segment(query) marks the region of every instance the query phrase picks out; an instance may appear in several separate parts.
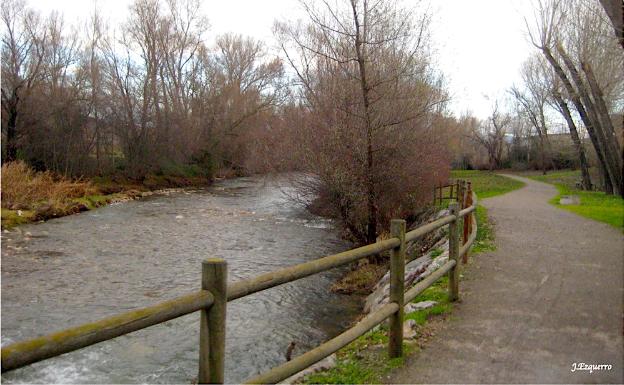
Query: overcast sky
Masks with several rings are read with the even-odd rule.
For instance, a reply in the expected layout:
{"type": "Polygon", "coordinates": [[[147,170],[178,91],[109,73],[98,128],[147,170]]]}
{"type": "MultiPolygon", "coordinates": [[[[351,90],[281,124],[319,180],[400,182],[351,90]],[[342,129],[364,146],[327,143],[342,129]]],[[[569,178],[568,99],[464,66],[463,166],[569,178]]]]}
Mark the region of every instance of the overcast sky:
{"type": "MultiPolygon", "coordinates": [[[[506,89],[518,80],[519,65],[532,51],[525,38],[523,17],[531,14],[531,0],[429,0],[429,5],[434,12],[433,35],[437,64],[447,78],[447,82],[453,98],[451,110],[457,114],[468,111],[481,118],[487,117],[495,98],[504,96],[506,89]]],[[[208,40],[221,33],[231,32],[249,35],[266,41],[268,46],[273,46],[271,27],[275,19],[296,19],[304,17],[296,0],[209,0],[203,2],[203,8],[211,23],[211,30],[207,36],[208,40]]],[[[69,23],[87,18],[94,6],[94,0],[28,0],[31,6],[46,13],[54,9],[61,11],[69,23]]],[[[97,0],[98,6],[110,23],[114,25],[126,19],[129,0],[97,0]]],[[[404,2],[409,5],[410,0],[404,2]]]]}

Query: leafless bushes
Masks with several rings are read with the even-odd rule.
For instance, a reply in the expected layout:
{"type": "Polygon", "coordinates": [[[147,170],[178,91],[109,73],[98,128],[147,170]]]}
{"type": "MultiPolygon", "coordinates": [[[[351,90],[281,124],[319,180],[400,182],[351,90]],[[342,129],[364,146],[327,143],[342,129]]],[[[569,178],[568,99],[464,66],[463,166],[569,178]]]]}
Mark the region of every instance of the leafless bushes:
{"type": "Polygon", "coordinates": [[[22,0],[11,0],[2,3],[3,40],[2,45],[2,124],[4,160],[24,159],[39,169],[49,169],[68,175],[89,175],[122,171],[137,179],[173,164],[199,164],[209,176],[217,168],[230,168],[244,174],[253,163],[246,157],[255,127],[265,126],[285,94],[281,61],[269,56],[263,44],[253,39],[233,35],[219,36],[214,45],[206,42],[207,20],[200,12],[198,0],[137,0],[132,4],[129,18],[119,30],[108,29],[96,11],[84,25],[66,26],[61,16],[54,14],[44,17],[26,7],[22,0]]]}

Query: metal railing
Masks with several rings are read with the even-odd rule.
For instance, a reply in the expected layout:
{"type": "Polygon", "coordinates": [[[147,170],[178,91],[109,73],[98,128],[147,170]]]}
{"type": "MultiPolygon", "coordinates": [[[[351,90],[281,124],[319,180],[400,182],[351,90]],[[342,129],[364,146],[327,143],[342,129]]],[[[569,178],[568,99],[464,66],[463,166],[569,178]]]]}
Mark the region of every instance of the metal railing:
{"type": "Polygon", "coordinates": [[[475,240],[477,228],[473,213],[476,207],[476,198],[469,185],[461,181],[456,184],[459,201],[449,204],[449,214],[408,232],[404,220],[392,220],[391,225],[392,238],[322,258],[259,275],[255,277],[227,284],[227,263],[221,259],[208,259],[202,263],[202,290],[148,307],[128,312],[26,341],[14,343],[1,349],[1,362],[2,372],[12,370],[164,322],[197,311],[201,312],[200,323],[198,383],[224,383],[226,307],[227,302],[334,268],[386,251],[391,251],[390,266],[390,302],[369,314],[348,330],[315,348],[265,373],[248,379],[246,383],[277,383],[295,374],[335,352],[364,334],[377,325],[389,318],[389,357],[402,357],[403,327],[403,307],[444,275],[449,273],[449,297],[452,301],[459,299],[459,259],[463,254],[465,263],[468,250],[475,240]],[[445,225],[449,225],[449,260],[434,272],[405,292],[404,283],[406,245],[445,225]],[[464,222],[463,245],[460,245],[460,222],[464,222]]]}

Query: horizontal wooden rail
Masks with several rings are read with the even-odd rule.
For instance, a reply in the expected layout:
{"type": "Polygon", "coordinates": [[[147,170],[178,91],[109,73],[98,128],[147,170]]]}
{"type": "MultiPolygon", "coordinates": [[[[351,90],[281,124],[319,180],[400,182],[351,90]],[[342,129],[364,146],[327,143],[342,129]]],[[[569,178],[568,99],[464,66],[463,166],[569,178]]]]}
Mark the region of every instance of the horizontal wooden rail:
{"type": "Polygon", "coordinates": [[[257,384],[270,384],[279,382],[297,373],[337,351],[385,320],[392,314],[399,310],[399,305],[395,303],[389,303],[365,317],[353,327],[336,337],[280,366],[276,367],[265,373],[249,379],[244,383],[257,384]]]}
{"type": "Polygon", "coordinates": [[[427,224],[410,231],[405,234],[406,242],[410,242],[415,240],[439,228],[452,222],[456,219],[454,215],[447,215],[427,224]]]}
{"type": "Polygon", "coordinates": [[[63,354],[126,334],[188,314],[210,306],[213,302],[213,295],[205,290],[193,293],[147,307],[127,312],[90,323],[26,341],[12,344],[1,349],[1,368],[2,372],[22,367],[49,358],[63,354]]]}
{"type": "Polygon", "coordinates": [[[275,271],[262,274],[252,278],[239,281],[228,285],[227,297],[229,301],[239,298],[273,287],[290,282],[362,259],[399,246],[400,242],[398,238],[391,238],[386,240],[318,259],[308,262],[284,268],[275,271]]]}
{"type": "Polygon", "coordinates": [[[476,207],[474,205],[459,211],[458,215],[460,218],[465,216],[475,211],[476,207]]]}

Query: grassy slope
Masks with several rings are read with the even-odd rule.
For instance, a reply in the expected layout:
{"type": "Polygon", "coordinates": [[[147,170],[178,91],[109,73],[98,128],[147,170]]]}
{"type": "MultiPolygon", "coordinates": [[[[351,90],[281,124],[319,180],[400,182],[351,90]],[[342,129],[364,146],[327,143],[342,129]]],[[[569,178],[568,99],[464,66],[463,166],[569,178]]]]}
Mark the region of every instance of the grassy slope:
{"type": "Polygon", "coordinates": [[[451,172],[451,177],[455,179],[463,179],[472,182],[473,191],[477,194],[478,198],[481,199],[503,194],[520,188],[524,186],[524,183],[486,171],[466,170],[455,170],[451,172]]]}
{"type": "Polygon", "coordinates": [[[559,194],[552,199],[550,203],[560,208],[597,221],[603,222],[620,229],[624,230],[624,199],[618,196],[608,195],[602,192],[592,191],[584,191],[576,188],[576,182],[581,179],[580,171],[569,171],[562,171],[552,172],[545,175],[526,175],[530,178],[539,181],[553,184],[557,187],[559,194]],[[560,205],[559,202],[562,195],[577,195],[580,199],[580,205],[560,205]]]}
{"type": "MultiPolygon", "coordinates": [[[[405,315],[405,319],[414,319],[419,326],[417,338],[414,343],[404,343],[404,358],[389,359],[387,353],[387,327],[384,322],[378,330],[369,332],[341,350],[337,354],[337,365],[331,369],[310,375],[305,378],[305,383],[318,384],[332,384],[381,383],[386,375],[393,369],[403,365],[405,357],[419,349],[419,345],[425,342],[432,332],[428,321],[445,318],[451,312],[453,305],[448,299],[448,277],[445,276],[414,299],[414,303],[431,300],[439,303],[429,309],[413,312],[405,315]]],[[[470,180],[479,198],[490,197],[508,192],[522,187],[524,183],[487,172],[475,171],[452,171],[452,178],[470,180]]],[[[479,205],[476,211],[476,215],[478,224],[477,237],[472,248],[472,254],[494,250],[492,226],[487,219],[487,211],[484,207],[479,205]]]]}

